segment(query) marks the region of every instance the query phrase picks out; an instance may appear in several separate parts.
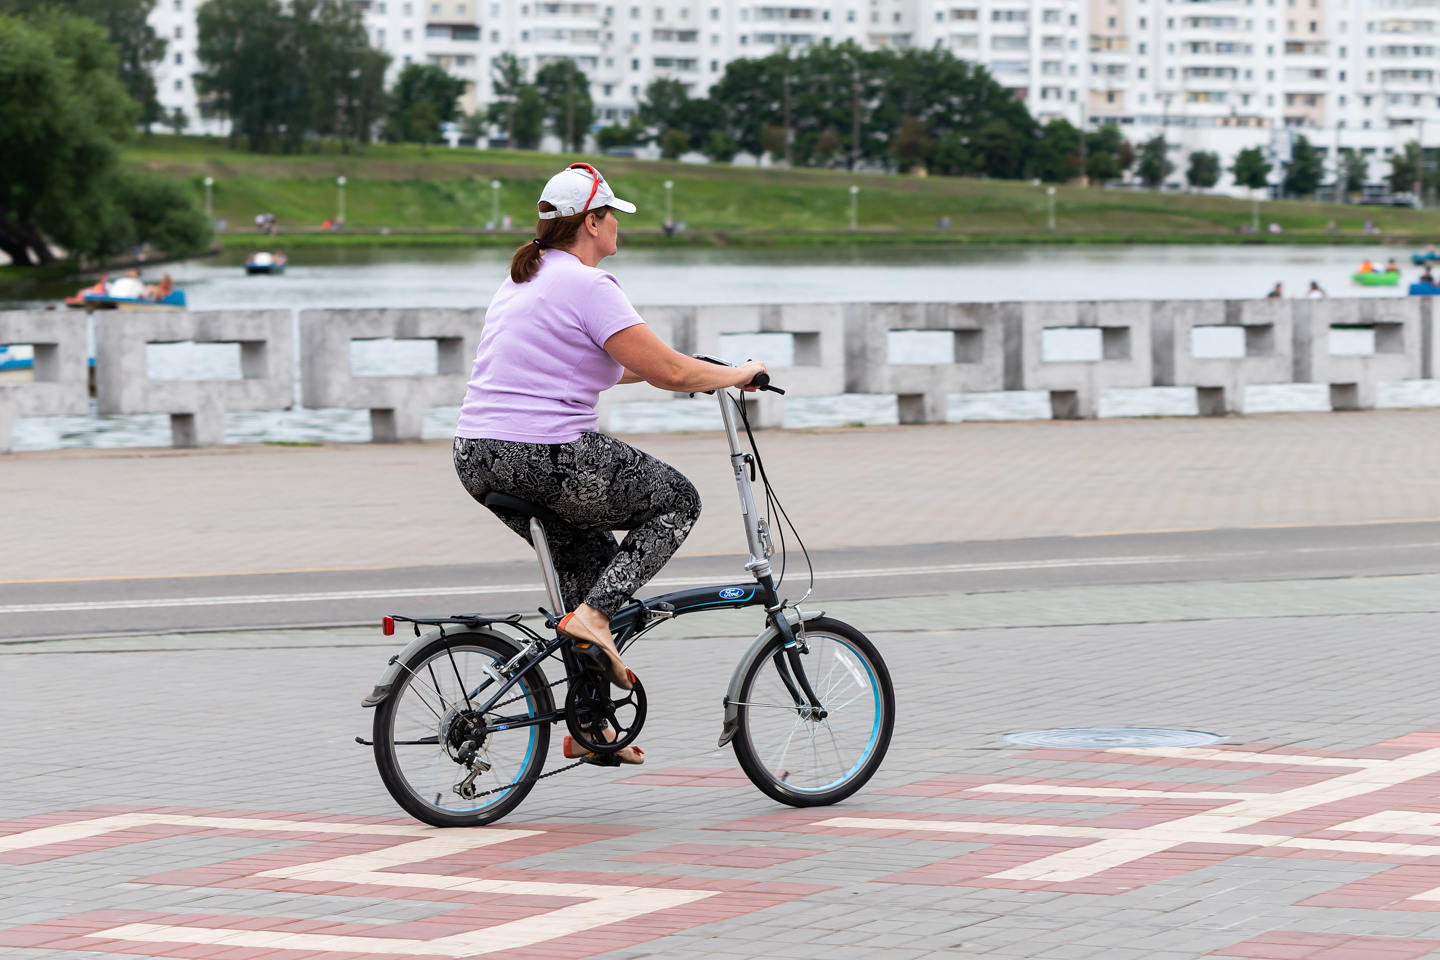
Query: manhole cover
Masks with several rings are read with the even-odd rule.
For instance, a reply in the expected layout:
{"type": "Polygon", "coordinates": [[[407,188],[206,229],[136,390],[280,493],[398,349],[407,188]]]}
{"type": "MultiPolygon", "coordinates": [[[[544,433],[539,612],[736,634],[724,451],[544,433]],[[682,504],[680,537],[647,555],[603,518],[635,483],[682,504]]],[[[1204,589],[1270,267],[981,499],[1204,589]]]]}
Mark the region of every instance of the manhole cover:
{"type": "Polygon", "coordinates": [[[1094,749],[1152,747],[1194,747],[1218,743],[1227,739],[1222,735],[1202,731],[1159,728],[1123,728],[1064,728],[1008,734],[1004,739],[1017,745],[1059,748],[1094,749]]]}

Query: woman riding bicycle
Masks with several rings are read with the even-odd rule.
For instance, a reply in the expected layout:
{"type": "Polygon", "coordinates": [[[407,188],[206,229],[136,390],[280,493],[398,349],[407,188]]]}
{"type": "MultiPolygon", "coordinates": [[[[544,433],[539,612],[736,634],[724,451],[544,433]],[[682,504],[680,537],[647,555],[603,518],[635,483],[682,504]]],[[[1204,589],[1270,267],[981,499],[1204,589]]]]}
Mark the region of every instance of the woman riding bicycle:
{"type": "MultiPolygon", "coordinates": [[[[610,633],[609,618],[669,561],[700,515],[700,501],[694,486],[673,467],[598,430],[597,395],[615,384],[644,381],[666,391],[691,392],[743,386],[766,369],[758,360],[733,369],[696,360],[669,348],[643,322],[613,276],[597,265],[617,252],[618,212],[635,213],[634,205],[617,197],[595,167],[577,162],[550,179],[540,193],[536,236],[514,252],[508,277],[491,300],[456,431],[453,459],[462,485],[479,502],[491,491],[541,504],[565,521],[564,527],[545,526],[565,602],[582,601],[560,620],[559,631],[594,653],[608,680],[624,691],[633,686],[610,633]],[[612,530],[629,531],[618,545],[612,530]]],[[[512,530],[529,540],[528,518],[493,510],[512,530]]],[[[620,752],[622,762],[642,763],[642,753],[632,746],[620,752]]]]}

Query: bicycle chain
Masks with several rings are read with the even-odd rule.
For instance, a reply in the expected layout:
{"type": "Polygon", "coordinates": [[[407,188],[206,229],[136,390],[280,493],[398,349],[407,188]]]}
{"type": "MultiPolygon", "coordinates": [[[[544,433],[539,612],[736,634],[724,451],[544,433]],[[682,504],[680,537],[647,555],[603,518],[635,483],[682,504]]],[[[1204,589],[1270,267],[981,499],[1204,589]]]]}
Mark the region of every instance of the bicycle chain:
{"type": "Polygon", "coordinates": [[[540,780],[563,773],[585,764],[586,760],[578,760],[573,764],[521,781],[494,788],[474,795],[471,799],[476,799],[496,793],[534,784],[540,780]]]}

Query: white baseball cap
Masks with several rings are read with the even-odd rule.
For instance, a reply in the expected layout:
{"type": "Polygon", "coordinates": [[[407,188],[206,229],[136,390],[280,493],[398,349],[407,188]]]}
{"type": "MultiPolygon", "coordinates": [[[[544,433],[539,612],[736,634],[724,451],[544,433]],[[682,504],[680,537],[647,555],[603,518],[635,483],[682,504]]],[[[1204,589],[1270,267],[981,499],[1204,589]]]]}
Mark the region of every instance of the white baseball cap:
{"type": "Polygon", "coordinates": [[[540,202],[550,203],[555,210],[538,212],[538,217],[543,220],[566,217],[607,206],[626,213],[636,213],[635,204],[617,198],[597,169],[587,163],[576,163],[552,177],[542,191],[540,202]]]}

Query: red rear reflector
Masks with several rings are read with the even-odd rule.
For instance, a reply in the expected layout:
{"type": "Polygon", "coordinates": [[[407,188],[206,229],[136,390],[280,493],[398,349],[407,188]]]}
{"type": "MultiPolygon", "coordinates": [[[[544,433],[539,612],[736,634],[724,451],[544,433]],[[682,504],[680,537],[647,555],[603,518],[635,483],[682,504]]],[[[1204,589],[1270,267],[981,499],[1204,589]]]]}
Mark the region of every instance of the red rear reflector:
{"type": "Polygon", "coordinates": [[[395,625],[393,618],[389,616],[382,617],[382,633],[386,636],[390,636],[394,635],[395,625]]]}

